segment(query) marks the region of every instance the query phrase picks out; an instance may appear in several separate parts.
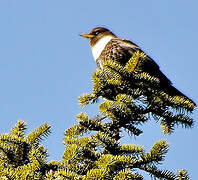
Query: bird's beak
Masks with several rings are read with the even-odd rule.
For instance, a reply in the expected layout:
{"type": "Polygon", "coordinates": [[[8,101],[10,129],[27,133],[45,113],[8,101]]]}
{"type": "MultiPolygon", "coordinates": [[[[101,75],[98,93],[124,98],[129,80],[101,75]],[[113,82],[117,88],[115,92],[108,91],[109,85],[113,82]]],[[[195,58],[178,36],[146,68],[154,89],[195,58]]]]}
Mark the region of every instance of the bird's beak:
{"type": "Polygon", "coordinates": [[[79,35],[86,38],[90,38],[94,37],[94,35],[88,34],[81,34],[79,35]]]}

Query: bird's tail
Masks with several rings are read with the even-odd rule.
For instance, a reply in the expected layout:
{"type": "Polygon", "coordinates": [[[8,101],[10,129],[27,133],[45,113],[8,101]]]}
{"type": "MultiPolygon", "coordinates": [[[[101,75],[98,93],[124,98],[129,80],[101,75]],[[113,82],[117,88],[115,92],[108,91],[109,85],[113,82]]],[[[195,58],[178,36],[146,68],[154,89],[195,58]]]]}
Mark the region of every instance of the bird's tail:
{"type": "Polygon", "coordinates": [[[195,110],[194,109],[196,106],[195,102],[189,98],[180,91],[170,84],[169,86],[165,88],[165,92],[171,97],[174,98],[175,102],[176,100],[180,101],[181,104],[184,104],[192,108],[189,109],[195,110]]]}

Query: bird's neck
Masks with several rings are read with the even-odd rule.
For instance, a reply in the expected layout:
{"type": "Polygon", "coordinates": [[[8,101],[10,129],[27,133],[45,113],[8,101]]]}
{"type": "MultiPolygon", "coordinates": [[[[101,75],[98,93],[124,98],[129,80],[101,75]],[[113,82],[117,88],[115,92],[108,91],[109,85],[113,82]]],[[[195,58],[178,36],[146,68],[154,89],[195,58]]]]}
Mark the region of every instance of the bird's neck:
{"type": "Polygon", "coordinates": [[[106,35],[108,36],[105,36],[98,40],[91,48],[93,56],[96,62],[97,58],[98,58],[105,47],[110,40],[116,36],[110,35],[106,35]]]}

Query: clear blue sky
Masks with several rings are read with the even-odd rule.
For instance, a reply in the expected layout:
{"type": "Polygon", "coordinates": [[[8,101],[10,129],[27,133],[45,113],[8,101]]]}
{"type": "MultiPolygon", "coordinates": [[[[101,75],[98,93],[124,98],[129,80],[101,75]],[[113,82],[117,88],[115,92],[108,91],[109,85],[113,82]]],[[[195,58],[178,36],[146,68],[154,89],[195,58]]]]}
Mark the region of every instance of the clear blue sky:
{"type": "MultiPolygon", "coordinates": [[[[78,36],[80,33],[89,31],[96,26],[103,25],[109,28],[117,35],[134,41],[160,65],[162,71],[171,79],[175,86],[191,98],[197,103],[198,91],[198,54],[198,20],[198,2],[194,0],[187,1],[183,0],[166,1],[152,0],[135,1],[131,0],[113,1],[102,0],[98,1],[88,0],[83,1],[75,0],[71,1],[63,0],[5,0],[0,2],[0,80],[1,84],[0,93],[0,133],[8,132],[11,127],[16,124],[18,119],[24,119],[28,124],[28,131],[45,122],[52,125],[52,133],[44,143],[50,154],[49,159],[53,159],[57,160],[61,159],[64,147],[62,143],[64,130],[75,123],[75,116],[82,111],[87,111],[93,117],[96,111],[96,106],[90,106],[83,110],[79,108],[77,97],[83,93],[91,91],[91,76],[96,67],[87,40],[78,36]]],[[[197,132],[198,128],[197,124],[198,114],[197,109],[193,115],[195,122],[195,126],[192,130],[187,130],[180,128],[176,129],[175,133],[169,136],[165,136],[161,135],[159,124],[151,123],[144,127],[145,133],[141,136],[135,139],[129,139],[127,143],[143,144],[148,150],[157,139],[166,138],[170,144],[170,149],[163,167],[173,170],[184,168],[188,170],[192,179],[197,179],[197,151],[198,147],[197,140],[198,136],[197,132]]]]}

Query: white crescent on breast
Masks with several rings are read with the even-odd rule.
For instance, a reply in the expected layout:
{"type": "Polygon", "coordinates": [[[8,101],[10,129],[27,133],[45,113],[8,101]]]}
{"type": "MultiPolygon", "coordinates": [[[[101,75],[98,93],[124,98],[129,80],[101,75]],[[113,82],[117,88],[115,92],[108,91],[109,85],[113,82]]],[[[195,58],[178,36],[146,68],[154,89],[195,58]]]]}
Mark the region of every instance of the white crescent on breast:
{"type": "Polygon", "coordinates": [[[109,35],[107,36],[105,36],[101,38],[101,39],[97,41],[95,45],[91,48],[93,56],[95,60],[96,62],[96,60],[100,55],[103,50],[107,44],[113,37],[114,36],[109,35]]]}

